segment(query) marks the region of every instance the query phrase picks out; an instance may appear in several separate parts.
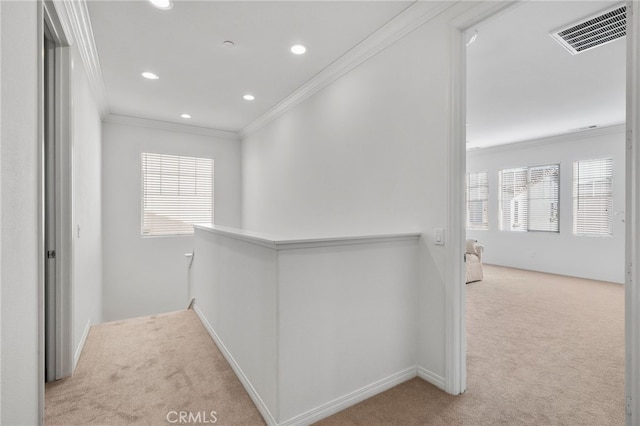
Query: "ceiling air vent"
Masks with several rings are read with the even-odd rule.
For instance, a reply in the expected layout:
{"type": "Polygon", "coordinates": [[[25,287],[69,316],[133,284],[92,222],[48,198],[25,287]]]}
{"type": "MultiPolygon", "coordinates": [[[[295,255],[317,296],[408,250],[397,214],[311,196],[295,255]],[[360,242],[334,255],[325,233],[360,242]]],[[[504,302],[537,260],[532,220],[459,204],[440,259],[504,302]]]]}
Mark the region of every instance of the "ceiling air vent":
{"type": "Polygon", "coordinates": [[[593,48],[613,41],[626,35],[626,6],[622,5],[602,12],[595,16],[584,19],[577,23],[571,24],[549,34],[573,55],[580,53],[593,48]]]}

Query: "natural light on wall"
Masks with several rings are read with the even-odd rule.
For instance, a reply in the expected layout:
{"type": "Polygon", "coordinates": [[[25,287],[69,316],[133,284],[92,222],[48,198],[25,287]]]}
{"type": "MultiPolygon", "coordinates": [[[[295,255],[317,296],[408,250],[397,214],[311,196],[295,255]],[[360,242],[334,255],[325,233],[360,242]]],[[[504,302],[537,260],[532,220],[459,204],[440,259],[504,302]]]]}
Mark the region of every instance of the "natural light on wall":
{"type": "Polygon", "coordinates": [[[213,223],[213,159],[150,153],[141,153],[142,186],[142,220],[141,235],[146,236],[181,235],[193,233],[193,224],[213,223]]]}

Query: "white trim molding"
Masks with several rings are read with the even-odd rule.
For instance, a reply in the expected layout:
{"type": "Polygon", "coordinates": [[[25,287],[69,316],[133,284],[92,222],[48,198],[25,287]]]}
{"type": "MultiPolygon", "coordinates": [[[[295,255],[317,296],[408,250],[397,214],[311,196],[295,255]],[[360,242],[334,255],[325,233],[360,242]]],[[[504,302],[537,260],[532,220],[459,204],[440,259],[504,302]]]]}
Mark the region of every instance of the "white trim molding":
{"type": "Polygon", "coordinates": [[[609,126],[555,135],[511,143],[491,146],[469,150],[467,151],[476,154],[493,154],[506,151],[515,150],[544,145],[554,144],[588,138],[609,135],[620,134],[625,132],[625,124],[618,124],[609,126]]]}
{"type": "Polygon", "coordinates": [[[75,43],[79,52],[86,70],[89,82],[94,95],[102,118],[105,118],[109,113],[109,106],[98,54],[96,47],[89,15],[86,0],[52,0],[69,43],[70,45],[75,43]]]}
{"type": "Polygon", "coordinates": [[[265,403],[260,396],[231,354],[215,331],[213,327],[199,308],[197,304],[194,304],[193,309],[196,314],[218,348],[233,370],[266,422],[270,426],[277,426],[278,424],[265,403]]]}
{"type": "Polygon", "coordinates": [[[61,378],[71,376],[73,372],[73,320],[74,316],[73,301],[73,295],[75,282],[74,275],[74,257],[75,249],[73,233],[74,214],[73,210],[74,200],[74,165],[73,156],[75,140],[72,133],[72,76],[70,47],[55,47],[55,105],[54,109],[55,119],[54,141],[55,145],[56,191],[55,219],[56,233],[56,251],[59,255],[56,261],[56,331],[58,338],[56,377],[61,378]]]}
{"type": "Polygon", "coordinates": [[[308,81],[257,119],[242,129],[239,133],[242,139],[257,131],[276,119],[355,68],[430,20],[436,17],[446,10],[453,6],[454,2],[444,2],[416,1],[390,21],[346,53],[321,71],[308,81]]]}
{"type": "Polygon", "coordinates": [[[295,426],[312,424],[402,383],[418,376],[444,390],[444,379],[421,367],[412,366],[383,378],[345,395],[314,408],[293,418],[278,423],[256,390],[219,337],[196,303],[192,308],[203,325],[239,379],[269,426],[295,426]]]}
{"type": "Polygon", "coordinates": [[[72,375],[74,367],[73,328],[73,291],[74,287],[73,264],[74,255],[73,224],[73,148],[74,142],[72,132],[72,71],[69,32],[68,23],[60,16],[53,2],[47,0],[42,2],[42,11],[45,25],[54,43],[54,47],[49,53],[53,59],[53,102],[49,105],[52,109],[54,126],[47,134],[54,146],[55,196],[55,248],[57,255],[55,271],[55,379],[61,379],[72,375]]]}
{"type": "Polygon", "coordinates": [[[131,116],[115,114],[109,114],[103,118],[104,122],[155,129],[207,136],[237,141],[241,141],[237,132],[216,129],[189,125],[131,116]]]}
{"type": "Polygon", "coordinates": [[[74,372],[75,371],[84,347],[91,328],[91,321],[89,320],[86,325],[82,335],[79,343],[75,351],[72,368],[74,372]]]}
{"type": "Polygon", "coordinates": [[[400,384],[417,376],[417,371],[415,367],[411,367],[391,375],[361,388],[348,394],[306,412],[300,415],[279,424],[279,426],[286,426],[309,425],[319,421],[347,408],[400,384]]]}
{"type": "Polygon", "coordinates": [[[464,265],[463,260],[465,232],[464,209],[464,176],[466,172],[466,46],[464,32],[480,22],[498,13],[517,2],[500,2],[484,1],[466,11],[450,22],[451,52],[449,91],[450,95],[448,107],[450,120],[448,151],[449,173],[447,183],[449,197],[448,201],[447,230],[445,241],[446,254],[445,287],[445,369],[444,390],[454,396],[466,391],[466,335],[464,265]]]}
{"type": "Polygon", "coordinates": [[[417,369],[417,375],[422,379],[430,383],[444,391],[446,391],[446,379],[422,367],[418,366],[417,369]]]}
{"type": "Polygon", "coordinates": [[[262,246],[276,250],[287,250],[320,247],[326,247],[365,244],[384,243],[403,241],[417,241],[421,234],[418,232],[410,232],[379,235],[350,236],[303,238],[284,238],[273,235],[214,225],[193,225],[196,229],[262,246]]]}
{"type": "Polygon", "coordinates": [[[453,51],[451,56],[450,107],[450,132],[448,148],[449,176],[447,180],[448,205],[447,226],[448,232],[445,233],[446,260],[445,311],[445,391],[455,396],[466,390],[466,352],[465,305],[463,249],[465,234],[463,209],[464,205],[464,174],[466,169],[465,140],[464,126],[466,113],[465,102],[465,63],[464,38],[460,29],[452,27],[451,36],[453,51]]]}
{"type": "Polygon", "coordinates": [[[640,426],[640,240],[638,236],[640,231],[640,96],[638,92],[640,88],[640,1],[627,1],[627,80],[626,153],[626,217],[625,221],[627,225],[625,251],[626,272],[625,277],[625,380],[626,426],[640,426]]]}

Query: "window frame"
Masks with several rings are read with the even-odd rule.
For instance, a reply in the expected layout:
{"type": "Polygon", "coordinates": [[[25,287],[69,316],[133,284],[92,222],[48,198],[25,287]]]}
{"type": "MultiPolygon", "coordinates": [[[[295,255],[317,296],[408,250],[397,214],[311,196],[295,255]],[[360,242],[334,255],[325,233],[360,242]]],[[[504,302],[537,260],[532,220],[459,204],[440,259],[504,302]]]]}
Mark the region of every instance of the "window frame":
{"type": "MultiPolygon", "coordinates": [[[[548,163],[539,165],[516,167],[498,170],[498,230],[508,232],[532,232],[539,233],[560,234],[560,193],[561,189],[560,174],[561,163],[548,163]],[[531,194],[532,190],[532,172],[539,169],[555,170],[551,173],[556,176],[555,183],[555,188],[551,188],[552,193],[555,192],[555,198],[550,197],[532,198],[531,194]],[[532,200],[551,200],[549,203],[551,210],[548,216],[551,222],[555,223],[555,229],[537,229],[532,226],[532,208],[536,203],[532,203],[532,200]],[[509,204],[513,203],[518,207],[514,210],[511,205],[508,210],[505,209],[505,201],[504,196],[509,190],[504,189],[506,179],[502,176],[506,173],[514,173],[510,183],[511,191],[515,194],[517,187],[525,188],[517,195],[526,194],[526,199],[518,199],[518,196],[513,196],[508,200],[509,204]],[[525,226],[520,229],[514,229],[514,217],[518,217],[518,220],[525,221],[525,226]],[[508,225],[505,220],[505,216],[508,211],[509,218],[508,225]]],[[[542,179],[533,184],[541,183],[546,176],[546,171],[542,179]]]]}
{"type": "Polygon", "coordinates": [[[152,152],[141,152],[140,157],[141,186],[140,193],[140,236],[145,238],[189,236],[194,234],[193,224],[210,224],[214,222],[214,181],[215,163],[213,157],[199,157],[152,152]]]}
{"type": "MultiPolygon", "coordinates": [[[[465,189],[466,195],[465,199],[466,211],[466,230],[489,230],[489,175],[488,171],[480,171],[476,172],[466,172],[466,185],[465,189]],[[486,198],[477,198],[471,199],[471,175],[484,175],[483,184],[478,184],[472,188],[485,188],[486,198]],[[482,223],[475,222],[471,223],[471,210],[470,206],[472,202],[478,203],[482,203],[482,211],[483,219],[482,223]]],[[[476,178],[476,182],[480,182],[480,179],[476,178]]]]}
{"type": "MultiPolygon", "coordinates": [[[[612,157],[608,156],[607,157],[593,158],[573,161],[572,203],[572,235],[578,237],[613,237],[614,201],[614,162],[612,157]],[[593,230],[589,231],[578,232],[578,220],[580,189],[580,171],[575,169],[581,163],[597,162],[598,161],[606,161],[607,163],[602,168],[610,174],[602,177],[589,177],[588,173],[586,178],[591,180],[591,187],[593,192],[597,191],[592,182],[598,180],[600,181],[609,179],[605,186],[608,186],[608,194],[603,197],[593,197],[590,199],[604,199],[607,203],[606,233],[598,232],[593,230]],[[578,174],[576,177],[576,170],[578,174]]],[[[598,218],[591,218],[590,221],[594,221],[598,218]]]]}

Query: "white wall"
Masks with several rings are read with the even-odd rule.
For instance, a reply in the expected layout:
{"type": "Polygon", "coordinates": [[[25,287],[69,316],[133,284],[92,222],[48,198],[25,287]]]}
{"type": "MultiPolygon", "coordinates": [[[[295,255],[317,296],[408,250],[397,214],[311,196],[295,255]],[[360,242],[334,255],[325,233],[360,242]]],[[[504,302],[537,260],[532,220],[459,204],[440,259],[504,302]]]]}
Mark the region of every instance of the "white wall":
{"type": "Polygon", "coordinates": [[[39,280],[38,163],[38,33],[38,14],[36,2],[0,2],[1,17],[0,32],[2,61],[1,78],[1,97],[2,101],[1,120],[0,193],[2,201],[0,223],[2,229],[0,274],[2,283],[1,330],[1,414],[0,423],[6,425],[33,425],[39,423],[39,385],[44,380],[38,352],[39,346],[39,280]]]}
{"type": "Polygon", "coordinates": [[[624,266],[625,229],[624,225],[625,193],[625,140],[624,126],[578,133],[508,146],[472,151],[467,154],[467,170],[471,172],[489,171],[489,231],[467,231],[467,237],[476,239],[485,246],[484,262],[499,265],[579,277],[622,283],[625,279],[624,266]],[[499,197],[498,171],[502,169],[556,163],[560,163],[560,233],[529,233],[498,231],[498,201],[499,197]],[[572,234],[572,215],[573,161],[606,157],[613,157],[614,171],[613,181],[614,213],[612,237],[594,237],[576,236],[572,234]]]}
{"type": "MultiPolygon", "coordinates": [[[[2,96],[0,96],[0,194],[2,189],[2,149],[2,109],[2,96]]],[[[0,332],[2,329],[2,275],[0,272],[0,332]]],[[[2,38],[2,32],[0,29],[0,93],[2,86],[2,51],[1,46],[2,38]]],[[[0,383],[2,379],[2,337],[3,333],[0,333],[0,383]]],[[[0,422],[2,418],[2,387],[0,384],[0,422]]],[[[0,241],[2,241],[2,226],[3,222],[0,216],[0,241]]],[[[2,244],[0,244],[0,265],[2,265],[2,244]]],[[[2,7],[0,7],[0,24],[2,21],[2,7]]],[[[2,212],[2,200],[0,196],[0,212],[2,212]]]]}
{"type": "Polygon", "coordinates": [[[73,277],[74,281],[73,296],[73,331],[74,367],[80,354],[89,325],[102,322],[102,252],[101,165],[101,120],[80,55],[75,46],[71,49],[73,66],[72,73],[72,86],[73,112],[72,127],[73,149],[73,221],[72,225],[73,239],[73,277]]]}
{"type": "Polygon", "coordinates": [[[205,325],[225,354],[233,357],[232,365],[238,370],[239,376],[253,391],[248,394],[259,402],[256,404],[266,418],[277,416],[278,335],[277,328],[278,309],[277,268],[277,252],[273,249],[198,229],[195,241],[197,254],[194,260],[194,293],[196,300],[195,309],[205,325]]]}
{"type": "Polygon", "coordinates": [[[445,366],[444,308],[445,304],[445,250],[432,243],[433,227],[444,227],[447,222],[447,187],[448,169],[450,61],[452,49],[450,19],[470,4],[459,4],[397,42],[243,141],[243,225],[245,229],[289,235],[311,232],[328,235],[385,233],[400,229],[416,229],[423,232],[419,249],[420,279],[420,318],[418,364],[430,373],[432,381],[442,382],[445,366]]]}
{"type": "Polygon", "coordinates": [[[141,189],[140,156],[141,152],[151,152],[214,158],[214,217],[217,224],[235,227],[240,227],[240,177],[240,141],[147,127],[106,122],[103,126],[103,306],[104,319],[108,321],[181,309],[185,309],[188,304],[188,262],[184,254],[193,251],[194,236],[156,237],[140,237],[141,209],[141,189]]]}
{"type": "Polygon", "coordinates": [[[329,247],[313,247],[279,251],[278,256],[277,300],[278,342],[278,419],[280,423],[295,420],[294,424],[310,424],[309,419],[317,420],[416,375],[417,295],[417,240],[401,241],[386,241],[329,247]]]}
{"type": "Polygon", "coordinates": [[[396,236],[357,239],[353,237],[316,240],[295,235],[293,242],[271,235],[237,233],[232,230],[211,230],[203,227],[196,230],[195,286],[196,311],[234,368],[269,424],[309,424],[416,375],[417,293],[417,235],[396,236]]]}

